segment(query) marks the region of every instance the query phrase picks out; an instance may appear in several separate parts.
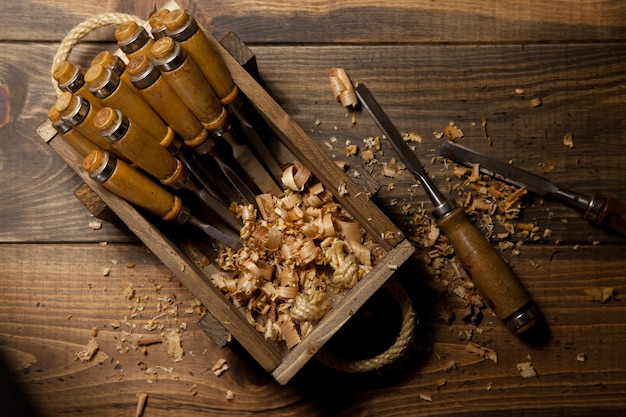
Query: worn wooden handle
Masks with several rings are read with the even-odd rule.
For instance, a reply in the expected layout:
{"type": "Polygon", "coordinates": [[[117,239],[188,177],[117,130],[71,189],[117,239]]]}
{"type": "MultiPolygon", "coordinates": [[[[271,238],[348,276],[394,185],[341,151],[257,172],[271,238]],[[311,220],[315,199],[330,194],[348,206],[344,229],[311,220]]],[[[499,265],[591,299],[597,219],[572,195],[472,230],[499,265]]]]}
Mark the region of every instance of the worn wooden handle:
{"type": "MultiPolygon", "coordinates": [[[[522,312],[533,301],[517,277],[509,267],[501,256],[486,239],[470,222],[461,208],[456,208],[438,221],[439,226],[449,239],[455,250],[457,256],[474,283],[482,293],[490,307],[499,319],[503,321],[508,325],[507,321],[522,312]]],[[[519,333],[529,328],[534,322],[519,329],[519,333]]]]}
{"type": "Polygon", "coordinates": [[[107,107],[98,111],[94,120],[94,125],[102,136],[111,140],[111,146],[122,155],[142,169],[162,182],[175,188],[181,188],[189,176],[182,163],[175,158],[155,140],[140,126],[132,120],[127,119],[120,111],[107,107]]]}
{"type": "Polygon", "coordinates": [[[163,23],[171,37],[179,42],[184,50],[198,65],[202,73],[209,83],[222,104],[226,106],[236,99],[238,94],[238,90],[234,83],[230,74],[218,50],[212,43],[214,40],[209,38],[205,32],[198,26],[193,17],[185,9],[176,9],[171,12],[163,19],[163,23]],[[183,31],[191,25],[196,28],[190,36],[186,36],[183,31]]]}
{"type": "Polygon", "coordinates": [[[121,160],[117,159],[107,152],[100,150],[92,150],[85,158],[83,162],[83,168],[89,173],[91,177],[102,183],[104,187],[117,195],[134,204],[145,209],[167,221],[174,220],[179,214],[183,207],[181,200],[148,177],[121,160]]]}
{"type": "Polygon", "coordinates": [[[167,126],[163,121],[144,99],[126,83],[121,81],[116,73],[109,69],[105,68],[99,64],[93,64],[85,74],[85,81],[88,83],[90,91],[99,98],[103,105],[121,110],[125,115],[138,124],[153,137],[160,141],[169,134],[167,126]]]}
{"type": "Polygon", "coordinates": [[[623,203],[612,197],[607,197],[603,208],[598,217],[596,223],[600,226],[606,227],[618,232],[626,236],[626,205],[623,203]]]}
{"type": "Polygon", "coordinates": [[[200,70],[198,66],[189,56],[182,58],[180,47],[174,40],[168,37],[164,37],[155,42],[152,51],[158,65],[167,81],[193,114],[199,119],[205,129],[210,131],[219,129],[227,122],[227,114],[212,88],[200,70]],[[174,65],[162,64],[171,59],[176,56],[174,65]]]}
{"type": "Polygon", "coordinates": [[[151,105],[163,120],[184,140],[193,140],[206,134],[200,122],[171,87],[155,66],[153,61],[144,55],[139,55],[132,59],[128,64],[126,70],[130,79],[146,102],[151,105]]]}

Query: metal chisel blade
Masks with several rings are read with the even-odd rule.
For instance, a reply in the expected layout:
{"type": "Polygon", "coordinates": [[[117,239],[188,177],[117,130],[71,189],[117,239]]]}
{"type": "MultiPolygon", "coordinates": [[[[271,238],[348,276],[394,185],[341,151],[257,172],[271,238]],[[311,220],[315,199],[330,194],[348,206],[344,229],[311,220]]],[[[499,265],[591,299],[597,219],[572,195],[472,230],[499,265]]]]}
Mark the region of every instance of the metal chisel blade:
{"type": "Polygon", "coordinates": [[[449,141],[445,141],[439,150],[439,155],[443,156],[455,162],[470,167],[477,163],[481,172],[508,183],[521,187],[526,187],[529,191],[542,196],[548,194],[558,193],[560,189],[555,184],[540,176],[516,167],[508,163],[495,159],[486,156],[461,145],[449,141]]]}

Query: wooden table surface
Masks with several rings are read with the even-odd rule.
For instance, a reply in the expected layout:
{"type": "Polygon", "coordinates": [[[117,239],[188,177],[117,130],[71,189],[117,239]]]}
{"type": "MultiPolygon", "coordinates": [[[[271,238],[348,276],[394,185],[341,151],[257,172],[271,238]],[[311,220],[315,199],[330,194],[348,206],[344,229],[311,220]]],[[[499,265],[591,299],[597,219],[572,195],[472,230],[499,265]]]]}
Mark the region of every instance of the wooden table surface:
{"type": "MultiPolygon", "coordinates": [[[[194,297],[121,222],[104,222],[98,231],[89,227],[94,218],[73,195],[81,180],[35,132],[56,97],[49,78],[52,59],[60,41],[73,26],[99,12],[126,12],[146,18],[155,5],[150,2],[46,1],[26,0],[4,4],[0,20],[3,53],[0,62],[0,120],[6,120],[0,129],[0,351],[2,355],[2,410],[34,409],[40,415],[134,416],[138,392],[149,395],[143,416],[269,415],[274,416],[485,416],[518,415],[559,416],[624,415],[626,411],[626,305],[620,300],[626,292],[626,239],[590,226],[577,212],[549,199],[530,198],[520,220],[552,231],[552,236],[524,243],[516,257],[510,250],[502,252],[543,311],[551,334],[542,344],[525,342],[508,333],[486,308],[478,328],[463,321],[463,300],[444,291],[439,299],[424,289],[432,280],[427,271],[398,278],[420,291],[421,341],[399,368],[356,378],[332,374],[313,362],[285,386],[278,385],[235,341],[221,347],[207,335],[205,321],[193,306],[194,297]],[[185,357],[174,364],[162,344],[134,349],[127,333],[150,334],[142,325],[164,312],[158,323],[180,331],[185,357]],[[100,350],[90,362],[74,360],[90,339],[95,327],[100,350]],[[614,288],[616,296],[603,303],[591,301],[584,291],[588,287],[614,288]],[[469,341],[497,352],[497,363],[466,351],[469,341]],[[530,361],[538,376],[523,378],[516,365],[530,361]],[[217,377],[210,368],[223,357],[230,369],[217,377]],[[127,300],[122,293],[123,283],[133,283],[136,297],[127,300]],[[450,323],[439,320],[441,307],[455,314],[450,323]]],[[[331,67],[345,67],[353,81],[366,83],[401,131],[424,137],[416,152],[442,188],[456,181],[441,164],[431,162],[442,140],[433,135],[453,121],[465,134],[458,142],[537,173],[552,165],[547,177],[561,186],[586,193],[601,192],[626,201],[624,185],[626,162],[626,3],[618,0],[585,1],[519,2],[409,0],[391,1],[352,0],[340,2],[312,1],[284,2],[233,0],[179,1],[219,38],[232,30],[255,52],[261,77],[268,91],[331,158],[362,164],[360,156],[344,156],[345,141],[363,146],[363,139],[379,133],[366,114],[357,113],[355,126],[329,89],[328,72],[331,67]],[[563,137],[571,132],[575,147],[564,146],[563,137]],[[481,120],[486,120],[491,146],[485,140],[481,120]],[[540,107],[530,105],[533,98],[541,99],[540,107]]],[[[372,172],[382,185],[377,201],[410,238],[416,230],[399,208],[404,202],[429,207],[425,196],[407,174],[393,179],[381,176],[381,166],[395,155],[388,147],[372,172]]],[[[115,49],[111,29],[99,29],[72,51],[71,59],[85,66],[100,49],[115,49]]],[[[411,271],[426,271],[422,257],[417,257],[411,271]]]]}

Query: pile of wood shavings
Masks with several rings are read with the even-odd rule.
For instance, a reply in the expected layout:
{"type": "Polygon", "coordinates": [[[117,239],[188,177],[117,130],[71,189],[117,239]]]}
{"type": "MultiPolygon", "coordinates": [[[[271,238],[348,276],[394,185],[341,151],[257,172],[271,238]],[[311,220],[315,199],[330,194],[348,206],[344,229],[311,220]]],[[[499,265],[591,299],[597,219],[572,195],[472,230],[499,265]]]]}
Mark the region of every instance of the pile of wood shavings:
{"type": "Polygon", "coordinates": [[[290,350],[306,336],[337,300],[358,283],[384,254],[381,248],[366,236],[361,226],[335,201],[331,192],[313,177],[307,167],[296,163],[285,170],[282,181],[286,188],[284,196],[280,198],[267,194],[257,196],[258,212],[252,205],[236,207],[236,212],[243,220],[244,225],[240,233],[244,247],[238,251],[226,247],[218,255],[218,264],[225,271],[232,272],[232,277],[219,273],[211,277],[214,284],[238,307],[243,308],[248,321],[269,340],[284,341],[290,350]]]}

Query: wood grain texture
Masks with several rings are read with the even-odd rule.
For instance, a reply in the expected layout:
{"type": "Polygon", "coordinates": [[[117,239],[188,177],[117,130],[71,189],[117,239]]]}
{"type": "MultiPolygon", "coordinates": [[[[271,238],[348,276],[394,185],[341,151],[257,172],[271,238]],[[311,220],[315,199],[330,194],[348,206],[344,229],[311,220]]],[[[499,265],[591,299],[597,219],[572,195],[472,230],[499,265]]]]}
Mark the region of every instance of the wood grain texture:
{"type": "MultiPolygon", "coordinates": [[[[186,287],[121,224],[105,224],[96,232],[87,225],[93,218],[72,194],[80,181],[34,132],[55,98],[49,80],[49,66],[59,41],[74,25],[100,11],[122,11],[147,17],[155,2],[27,1],[6,4],[2,16],[0,82],[10,90],[11,120],[0,131],[0,351],[10,371],[0,379],[8,385],[16,381],[42,415],[134,416],[137,392],[149,393],[144,416],[206,416],[251,414],[273,416],[497,416],[504,415],[579,416],[623,415],[626,411],[625,308],[622,301],[590,302],[583,290],[589,286],[614,287],[620,300],[626,290],[624,239],[589,226],[577,213],[555,202],[532,199],[522,218],[554,231],[551,240],[522,245],[520,256],[507,258],[544,313],[552,334],[548,344],[527,345],[506,332],[485,309],[481,333],[473,330],[472,341],[497,351],[498,365],[465,351],[471,326],[461,321],[466,306],[454,295],[436,296],[424,287],[429,278],[418,261],[400,277],[415,298],[423,323],[422,346],[396,370],[355,378],[330,372],[312,361],[287,387],[280,386],[236,342],[220,349],[204,332],[200,315],[184,313],[194,298],[186,287]],[[136,325],[130,342],[155,334],[142,328],[168,300],[178,307],[177,317],[160,317],[157,322],[180,330],[185,357],[174,364],[161,343],[122,354],[116,348],[125,327],[114,328],[115,319],[136,325]],[[87,343],[95,326],[100,350],[93,362],[79,363],[73,357],[87,343]],[[132,282],[145,307],[122,296],[122,282],[132,282]],[[451,324],[441,324],[436,318],[441,303],[457,316],[451,324]],[[539,376],[522,379],[515,365],[530,361],[539,376]],[[231,369],[218,378],[209,370],[219,358],[226,358],[231,369]],[[234,401],[226,400],[227,390],[234,392],[234,401]],[[452,359],[457,368],[443,371],[452,359]]],[[[347,140],[358,144],[378,131],[366,115],[358,112],[355,127],[331,94],[327,74],[331,67],[345,67],[354,82],[366,82],[401,131],[418,133],[425,138],[417,153],[439,186],[446,189],[450,172],[431,160],[440,141],[432,135],[453,120],[466,134],[461,143],[539,174],[548,161],[556,167],[546,177],[562,186],[584,192],[601,191],[626,201],[623,185],[625,161],[625,3],[616,0],[495,3],[488,1],[302,1],[292,4],[247,0],[206,2],[182,0],[218,38],[233,30],[255,51],[260,76],[271,94],[331,159],[360,163],[359,157],[345,158],[343,147],[347,140]],[[480,123],[485,116],[493,146],[486,145],[480,123]],[[563,146],[562,137],[571,131],[575,148],[563,146]],[[543,104],[532,108],[529,101],[538,96],[543,104]]],[[[414,229],[393,200],[429,205],[425,196],[409,175],[388,179],[376,168],[371,172],[381,185],[376,201],[409,238],[414,229]]],[[[112,27],[89,36],[70,56],[84,66],[102,48],[114,50],[112,27]]],[[[386,148],[381,163],[393,157],[392,148],[386,148]]]]}
{"type": "MultiPolygon", "coordinates": [[[[553,338],[546,346],[524,345],[486,316],[482,334],[475,333],[473,341],[497,351],[498,363],[479,358],[466,351],[468,326],[459,320],[451,325],[440,324],[424,315],[424,357],[407,365],[401,375],[386,379],[384,374],[368,381],[341,378],[312,364],[287,387],[276,384],[235,344],[220,349],[200,330],[199,315],[184,313],[194,298],[150,252],[134,245],[2,245],[0,249],[1,276],[0,307],[0,349],[35,402],[49,415],[132,415],[136,392],[148,392],[150,402],[145,415],[165,416],[174,409],[186,416],[207,415],[239,415],[250,412],[261,415],[288,416],[304,413],[313,416],[337,416],[360,415],[397,416],[418,413],[422,415],[496,415],[523,410],[544,415],[605,415],[625,409],[626,376],[624,306],[616,299],[603,304],[591,303],[582,291],[586,286],[611,285],[620,293],[626,290],[626,279],[615,275],[615,268],[626,268],[620,247],[583,247],[576,251],[564,248],[556,257],[546,246],[528,247],[513,265],[548,318],[553,338]],[[122,354],[115,348],[128,324],[116,329],[112,324],[115,319],[135,325],[130,342],[156,335],[142,327],[157,314],[163,300],[173,300],[178,314],[155,320],[169,328],[187,327],[180,332],[186,354],[181,362],[173,363],[162,344],[149,346],[147,356],[134,348],[122,354]],[[84,347],[94,327],[98,327],[99,354],[89,363],[75,362],[74,353],[84,347]],[[515,367],[518,363],[531,361],[539,377],[522,379],[515,367]],[[219,358],[226,358],[231,369],[218,378],[209,369],[219,358]],[[132,282],[140,302],[124,298],[122,291],[123,282],[132,282]],[[456,361],[456,369],[443,370],[451,359],[456,361]],[[227,402],[225,391],[233,391],[236,399],[227,402]],[[432,396],[432,402],[418,398],[420,393],[432,396]],[[326,377],[324,385],[313,382],[319,376],[326,377]],[[447,383],[438,389],[436,385],[444,377],[447,383]],[[108,276],[103,276],[102,268],[110,268],[108,276]],[[576,358],[583,353],[584,363],[576,358]]],[[[450,297],[449,306],[460,316],[464,306],[450,297]]]]}

